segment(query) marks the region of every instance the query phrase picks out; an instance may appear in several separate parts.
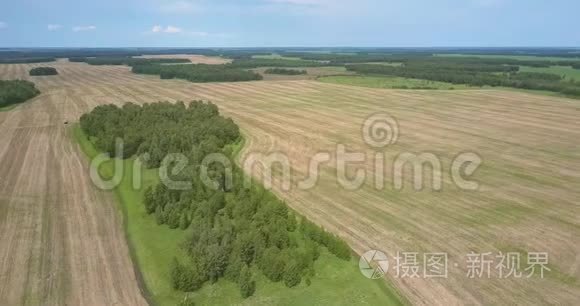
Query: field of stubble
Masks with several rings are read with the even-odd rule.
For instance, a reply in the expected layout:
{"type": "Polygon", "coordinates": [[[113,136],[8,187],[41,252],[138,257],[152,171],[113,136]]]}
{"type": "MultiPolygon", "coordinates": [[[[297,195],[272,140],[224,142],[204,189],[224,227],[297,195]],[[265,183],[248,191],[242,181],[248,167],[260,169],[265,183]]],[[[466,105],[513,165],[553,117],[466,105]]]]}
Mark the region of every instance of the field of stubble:
{"type": "Polygon", "coordinates": [[[320,151],[333,152],[339,143],[346,145],[349,151],[365,152],[370,158],[374,152],[361,138],[361,125],[368,116],[377,112],[387,112],[398,120],[400,127],[399,141],[385,149],[387,163],[401,153],[431,152],[443,160],[443,191],[392,190],[391,167],[385,170],[386,189],[376,190],[373,186],[374,169],[370,160],[355,167],[367,170],[369,178],[363,187],[355,191],[344,190],[337,183],[333,164],[322,165],[318,182],[313,189],[284,191],[276,183],[274,189],[292,208],[342,237],[360,254],[375,248],[392,256],[399,252],[447,252],[449,257],[449,278],[443,279],[397,278],[393,269],[389,270],[389,279],[415,304],[574,304],[580,295],[580,156],[579,101],[500,90],[411,91],[362,88],[328,84],[311,81],[284,81],[201,84],[131,74],[128,67],[96,66],[62,61],[48,64],[0,65],[0,79],[22,78],[33,80],[43,93],[33,100],[0,115],[0,203],[0,304],[143,304],[144,300],[140,294],[117,210],[112,196],[95,188],[88,177],[88,163],[69,136],[64,121],[77,121],[80,115],[98,105],[107,103],[210,100],[242,127],[247,141],[241,159],[253,153],[282,152],[290,158],[293,177],[298,180],[306,176],[310,158],[320,151]],[[476,279],[467,278],[466,254],[472,252],[549,252],[551,270],[543,277],[498,279],[497,275],[476,279]],[[449,165],[454,156],[465,151],[477,152],[485,162],[472,178],[480,182],[479,191],[462,191],[453,185],[449,176],[449,165]],[[28,70],[34,66],[55,66],[61,75],[48,77],[27,77],[28,70]]]}

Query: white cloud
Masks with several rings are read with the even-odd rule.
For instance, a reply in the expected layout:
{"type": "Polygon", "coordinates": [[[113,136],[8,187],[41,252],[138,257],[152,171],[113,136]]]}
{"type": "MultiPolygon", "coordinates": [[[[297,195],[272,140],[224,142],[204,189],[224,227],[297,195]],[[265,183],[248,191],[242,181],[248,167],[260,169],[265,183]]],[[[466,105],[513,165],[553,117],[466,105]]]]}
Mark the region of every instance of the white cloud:
{"type": "Polygon", "coordinates": [[[92,25],[88,26],[76,26],[71,29],[75,32],[88,31],[96,30],[96,26],[92,25]]]}
{"type": "Polygon", "coordinates": [[[158,35],[165,34],[172,35],[176,34],[181,35],[200,38],[201,37],[224,37],[229,36],[228,34],[218,33],[211,33],[203,31],[190,31],[182,29],[182,28],[170,25],[166,26],[160,25],[155,25],[148,31],[141,33],[147,35],[158,35]]]}
{"type": "Polygon", "coordinates": [[[167,33],[178,33],[182,32],[182,29],[177,27],[171,26],[167,26],[164,32],[167,33]]]}
{"type": "Polygon", "coordinates": [[[181,33],[184,31],[181,28],[169,25],[165,27],[164,27],[160,25],[155,25],[151,30],[152,33],[166,33],[170,34],[181,33]]]}
{"type": "Polygon", "coordinates": [[[7,23],[0,21],[0,29],[4,29],[8,27],[7,23]]]}
{"type": "Polygon", "coordinates": [[[48,30],[51,31],[56,31],[61,29],[62,27],[62,25],[54,24],[48,24],[47,27],[48,30]]]}

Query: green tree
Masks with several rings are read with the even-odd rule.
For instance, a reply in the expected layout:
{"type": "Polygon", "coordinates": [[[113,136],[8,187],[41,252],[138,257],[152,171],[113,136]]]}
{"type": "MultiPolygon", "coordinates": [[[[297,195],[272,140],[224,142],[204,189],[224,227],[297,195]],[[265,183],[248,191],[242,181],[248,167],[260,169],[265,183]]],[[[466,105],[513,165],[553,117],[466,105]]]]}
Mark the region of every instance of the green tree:
{"type": "Polygon", "coordinates": [[[180,222],[179,225],[180,229],[185,230],[190,226],[190,221],[187,214],[186,213],[182,213],[180,218],[180,222]]]}
{"type": "Polygon", "coordinates": [[[167,219],[167,223],[169,227],[169,228],[174,229],[178,228],[180,225],[180,213],[178,209],[174,207],[171,207],[167,214],[168,218],[167,219]]]}
{"type": "Polygon", "coordinates": [[[157,199],[155,190],[154,190],[153,186],[149,186],[146,190],[145,193],[144,198],[144,202],[146,209],[146,213],[151,214],[155,212],[157,207],[157,199]]]}
{"type": "Polygon", "coordinates": [[[292,213],[290,213],[289,215],[288,213],[287,229],[289,232],[293,232],[295,231],[297,227],[297,223],[295,215],[292,213]]]}
{"type": "Polygon", "coordinates": [[[247,298],[253,295],[255,291],[255,282],[252,278],[252,274],[250,268],[246,265],[244,265],[241,270],[239,280],[239,285],[241,294],[243,298],[247,298]]]}
{"type": "Polygon", "coordinates": [[[286,267],[284,273],[284,275],[283,279],[286,286],[290,288],[297,286],[301,281],[301,277],[302,271],[299,263],[298,263],[294,260],[292,260],[286,267]]]}
{"type": "Polygon", "coordinates": [[[228,253],[227,249],[222,246],[215,244],[208,246],[206,251],[205,266],[207,275],[210,281],[214,283],[224,274],[227,267],[228,261],[228,253]]]}
{"type": "Polygon", "coordinates": [[[18,80],[7,80],[9,81],[0,80],[0,107],[24,102],[36,96],[40,93],[33,83],[28,81],[18,80]]]}
{"type": "Polygon", "coordinates": [[[161,225],[165,223],[165,214],[164,214],[162,206],[157,206],[156,210],[155,211],[155,218],[158,225],[161,225]]]}
{"type": "Polygon", "coordinates": [[[242,263],[240,257],[236,255],[238,254],[234,254],[230,257],[229,261],[225,274],[226,278],[234,282],[239,282],[240,273],[242,268],[246,264],[242,263]]]}
{"type": "Polygon", "coordinates": [[[56,75],[58,74],[57,70],[53,67],[37,67],[30,70],[29,73],[30,76],[43,76],[56,75]]]}
{"type": "Polygon", "coordinates": [[[242,262],[248,265],[254,260],[255,252],[254,237],[258,234],[252,233],[247,234],[238,236],[239,254],[240,258],[242,262]]]}
{"type": "Polygon", "coordinates": [[[283,277],[286,264],[286,259],[284,255],[276,248],[270,248],[265,250],[264,254],[261,259],[260,267],[265,276],[269,278],[272,282],[277,282],[281,281],[283,277]]]}

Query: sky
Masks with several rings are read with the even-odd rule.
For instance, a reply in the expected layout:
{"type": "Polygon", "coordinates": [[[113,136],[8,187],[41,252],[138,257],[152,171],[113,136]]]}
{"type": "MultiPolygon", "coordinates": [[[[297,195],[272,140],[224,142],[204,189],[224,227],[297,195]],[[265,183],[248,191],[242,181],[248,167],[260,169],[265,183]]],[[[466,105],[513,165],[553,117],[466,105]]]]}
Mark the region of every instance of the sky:
{"type": "Polygon", "coordinates": [[[574,0],[315,0],[83,0],[0,0],[0,47],[458,47],[543,46],[580,47],[580,1],[574,0]]]}

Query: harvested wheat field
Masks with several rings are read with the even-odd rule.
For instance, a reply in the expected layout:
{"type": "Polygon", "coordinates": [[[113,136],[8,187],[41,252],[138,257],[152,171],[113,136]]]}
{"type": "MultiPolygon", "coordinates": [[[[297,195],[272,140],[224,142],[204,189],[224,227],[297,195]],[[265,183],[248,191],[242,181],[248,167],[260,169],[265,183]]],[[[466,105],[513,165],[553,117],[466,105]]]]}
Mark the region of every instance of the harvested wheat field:
{"type": "MultiPolygon", "coordinates": [[[[132,102],[141,103],[163,100],[211,100],[243,128],[247,143],[240,161],[255,153],[283,152],[290,159],[293,183],[306,177],[310,159],[318,152],[336,152],[336,144],[344,144],[349,152],[364,152],[368,159],[349,170],[367,169],[367,179],[360,189],[349,191],[337,184],[335,167],[331,162],[320,167],[320,178],[313,189],[283,191],[275,182],[274,189],[297,211],[342,237],[360,254],[372,249],[385,251],[391,258],[398,252],[446,252],[449,260],[448,278],[420,278],[398,277],[393,269],[389,269],[389,278],[411,302],[418,304],[576,304],[580,295],[580,194],[579,101],[503,90],[412,91],[373,89],[326,84],[308,80],[209,84],[199,84],[131,74],[128,67],[95,66],[79,63],[58,62],[42,66],[55,66],[60,74],[54,77],[28,77],[27,72],[33,65],[0,65],[0,77],[32,79],[43,92],[41,96],[9,112],[0,113],[3,146],[0,152],[1,195],[0,218],[0,304],[30,304],[47,298],[55,304],[65,300],[72,304],[142,304],[117,212],[111,196],[95,189],[88,180],[87,162],[68,136],[63,120],[76,121],[81,114],[100,104],[132,102]],[[414,191],[411,187],[412,176],[405,176],[406,188],[399,192],[392,188],[392,167],[385,167],[385,188],[374,189],[374,149],[363,142],[361,127],[366,118],[377,112],[386,112],[397,119],[401,130],[398,141],[384,149],[386,166],[401,153],[433,152],[442,162],[443,190],[414,191]],[[498,275],[472,279],[467,277],[466,253],[522,252],[548,252],[550,257],[549,271],[543,277],[499,279],[498,275]],[[477,191],[465,191],[455,187],[449,175],[450,163],[456,155],[467,151],[477,153],[484,162],[471,178],[481,185],[477,191]]],[[[278,182],[281,173],[274,171],[278,182]]]]}
{"type": "MultiPolygon", "coordinates": [[[[80,152],[70,136],[68,127],[62,123],[67,119],[66,112],[78,103],[66,87],[60,87],[62,80],[39,77],[33,79],[44,94],[8,112],[0,112],[1,144],[0,151],[0,305],[147,305],[139,289],[122,226],[122,216],[116,206],[112,194],[95,189],[89,177],[88,162],[80,152]]],[[[28,70],[23,66],[0,66],[0,77],[5,78],[23,78],[28,70]]]]}

